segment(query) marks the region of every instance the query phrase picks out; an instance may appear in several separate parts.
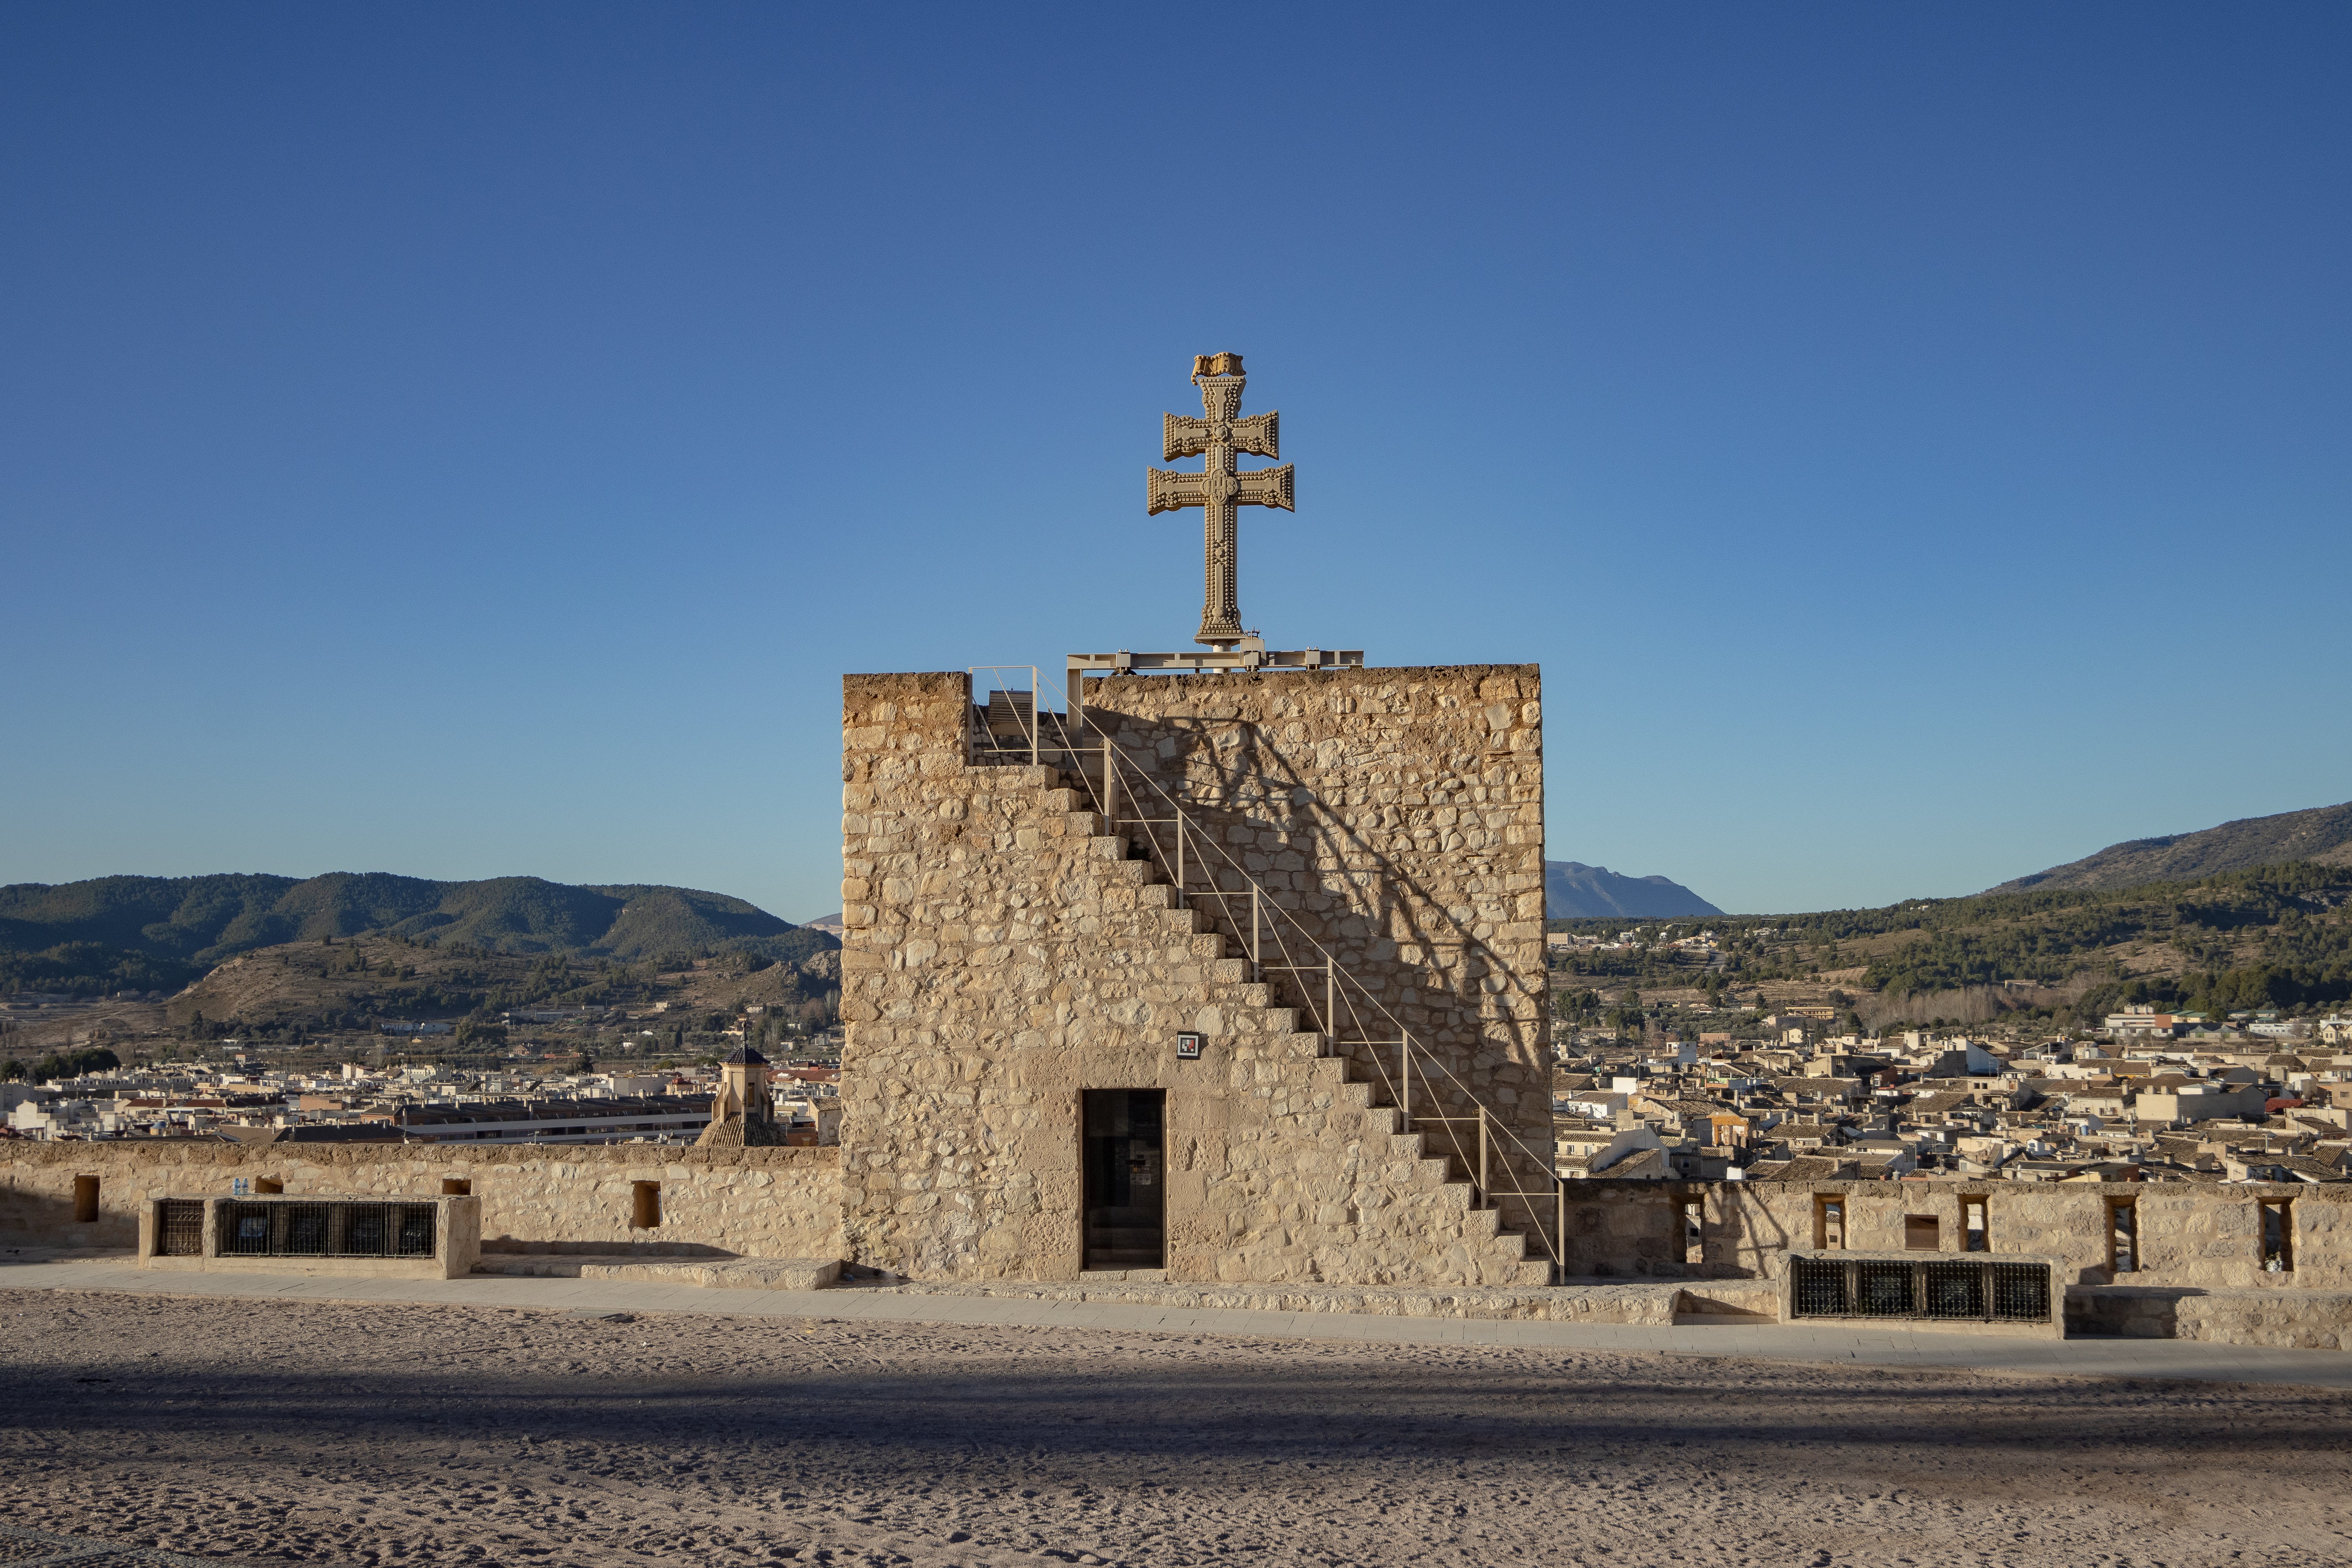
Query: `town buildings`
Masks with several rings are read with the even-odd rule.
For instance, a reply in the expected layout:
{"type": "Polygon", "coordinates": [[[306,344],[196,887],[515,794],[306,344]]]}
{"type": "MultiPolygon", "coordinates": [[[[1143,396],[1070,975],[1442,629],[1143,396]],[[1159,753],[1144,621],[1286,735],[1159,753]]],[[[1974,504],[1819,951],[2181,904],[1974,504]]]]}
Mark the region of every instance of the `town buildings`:
{"type": "Polygon", "coordinates": [[[1810,1038],[1802,1027],[1773,1028],[1742,1040],[1717,1032],[1696,1046],[1624,1043],[1597,1034],[1562,1037],[1552,1088],[1557,1168],[1564,1178],[1798,1181],[1844,1180],[2336,1182],[2352,1179],[2352,1049],[2338,1046],[2340,1020],[2302,1025],[2251,1016],[2224,1030],[2145,1011],[2120,1016],[2097,1039],[2001,1040],[1933,1031],[1810,1038]]]}

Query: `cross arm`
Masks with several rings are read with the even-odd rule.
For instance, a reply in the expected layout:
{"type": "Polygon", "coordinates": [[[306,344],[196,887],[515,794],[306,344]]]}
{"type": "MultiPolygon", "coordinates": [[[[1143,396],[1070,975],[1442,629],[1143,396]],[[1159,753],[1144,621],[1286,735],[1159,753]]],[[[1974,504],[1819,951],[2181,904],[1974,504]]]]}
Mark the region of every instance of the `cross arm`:
{"type": "Polygon", "coordinates": [[[1239,504],[1257,505],[1288,510],[1294,509],[1294,465],[1285,465],[1279,468],[1237,473],[1239,489],[1234,499],[1239,504]]]}
{"type": "Polygon", "coordinates": [[[1208,492],[1205,475],[1148,468],[1148,515],[1208,504],[1208,492]]]}
{"type": "Polygon", "coordinates": [[[1264,414],[1233,420],[1233,443],[1236,451],[1270,458],[1278,458],[1278,411],[1269,411],[1264,414]]]}
{"type": "Polygon", "coordinates": [[[1167,414],[1163,417],[1163,460],[1173,460],[1180,458],[1202,455],[1206,451],[1210,431],[1209,422],[1202,418],[1167,414]]]}

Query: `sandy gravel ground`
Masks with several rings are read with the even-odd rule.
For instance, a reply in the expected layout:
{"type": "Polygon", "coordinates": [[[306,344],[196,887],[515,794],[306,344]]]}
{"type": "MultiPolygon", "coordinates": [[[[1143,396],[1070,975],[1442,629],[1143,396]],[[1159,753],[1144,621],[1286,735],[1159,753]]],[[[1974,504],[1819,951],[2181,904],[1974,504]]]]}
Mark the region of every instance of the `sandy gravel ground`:
{"type": "Polygon", "coordinates": [[[2283,1388],[2022,1380],[1609,1354],[673,1316],[628,1319],[404,1306],[372,1308],[0,1291],[0,1519],[252,1560],[347,1563],[1260,1564],[2103,1564],[2119,1568],[2352,1563],[2347,1396],[2283,1388]]]}

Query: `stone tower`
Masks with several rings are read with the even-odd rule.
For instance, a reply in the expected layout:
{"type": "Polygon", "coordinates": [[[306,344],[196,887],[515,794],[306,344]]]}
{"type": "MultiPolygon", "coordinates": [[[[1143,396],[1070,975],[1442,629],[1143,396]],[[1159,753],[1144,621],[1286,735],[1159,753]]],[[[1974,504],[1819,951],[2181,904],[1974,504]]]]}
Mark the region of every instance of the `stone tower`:
{"type": "Polygon", "coordinates": [[[761,1052],[747,1045],[737,1047],[721,1063],[721,1084],[714,1099],[710,1123],[697,1140],[697,1147],[725,1148],[782,1146],[786,1142],[785,1131],[775,1120],[772,1096],[769,1088],[769,1064],[761,1052]]]}
{"type": "Polygon", "coordinates": [[[1280,670],[1087,679],[1083,731],[1008,763],[974,743],[986,721],[963,672],[845,678],[844,1225],[849,1258],[917,1279],[1071,1279],[1102,1268],[1162,1268],[1170,1280],[1454,1285],[1544,1283],[1556,1229],[1550,1158],[1539,673],[1529,665],[1280,670]],[[1118,759],[1107,793],[1103,747],[1118,759]]]}

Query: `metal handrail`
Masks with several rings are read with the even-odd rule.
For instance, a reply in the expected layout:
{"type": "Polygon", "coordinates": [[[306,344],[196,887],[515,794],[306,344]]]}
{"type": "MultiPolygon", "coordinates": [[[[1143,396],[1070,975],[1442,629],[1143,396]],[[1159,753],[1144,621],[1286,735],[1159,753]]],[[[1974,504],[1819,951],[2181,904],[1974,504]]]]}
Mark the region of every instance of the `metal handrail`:
{"type": "MultiPolygon", "coordinates": [[[[1010,700],[1018,691],[1003,679],[1006,671],[1027,671],[1029,678],[1029,720],[1025,735],[1033,766],[1040,762],[1043,754],[1041,705],[1038,700],[1038,668],[1033,665],[1011,666],[990,665],[968,667],[968,689],[979,687],[978,676],[985,671],[990,677],[990,694],[1002,689],[1010,700]]],[[[983,738],[989,742],[985,749],[992,752],[999,752],[992,734],[987,730],[984,717],[975,719],[970,709],[977,709],[983,716],[988,704],[984,699],[970,704],[967,713],[967,763],[977,761],[983,738]]],[[[1019,714],[1018,705],[1013,705],[1014,713],[1019,714]]]]}
{"type": "Polygon", "coordinates": [[[1181,802],[1106,736],[1101,740],[1102,771],[1099,788],[1082,763],[1078,771],[1103,817],[1106,834],[1116,837],[1122,822],[1142,826],[1150,853],[1170,872],[1180,909],[1192,897],[1214,897],[1240,939],[1240,921],[1228,901],[1246,896],[1250,903],[1247,952],[1254,984],[1268,970],[1300,974],[1320,971],[1325,976],[1325,1003],[1319,1013],[1309,1004],[1326,1046],[1399,1047],[1397,1073],[1392,1077],[1379,1048],[1370,1050],[1370,1059],[1411,1132],[1420,1121],[1439,1123],[1455,1158],[1473,1174],[1473,1202],[1480,1207],[1494,1197],[1511,1196],[1526,1202],[1539,1244],[1558,1271],[1565,1269],[1566,1185],[1551,1161],[1528,1147],[1517,1130],[1495,1116],[1444,1059],[1413,1039],[1412,1032],[1373,992],[1279,903],[1213,836],[1201,834],[1181,802]],[[1496,1134],[1550,1176],[1549,1189],[1522,1191],[1515,1173],[1511,1187],[1495,1185],[1492,1166],[1496,1134]],[[1433,1083],[1432,1069],[1472,1107],[1475,1115],[1414,1114],[1412,1105],[1416,1062],[1425,1091],[1433,1083]],[[1244,886],[1241,889],[1190,889],[1188,847],[1193,839],[1207,846],[1244,886]],[[1119,817],[1117,809],[1123,770],[1164,801],[1173,817],[1119,817]],[[1293,958],[1282,927],[1286,920],[1319,963],[1265,963],[1265,938],[1270,933],[1283,960],[1293,958]],[[1372,1039],[1356,1004],[1358,994],[1397,1038],[1372,1039]],[[1532,1200],[1547,1196],[1554,1199],[1554,1234],[1546,1235],[1542,1216],[1532,1200]],[[1475,1161],[1454,1127],[1473,1123],[1477,1127],[1475,1161]],[[1150,828],[1172,823],[1176,829],[1172,856],[1150,828]],[[1339,1016],[1343,1005],[1356,1037],[1342,1039],[1339,1016]]]}

